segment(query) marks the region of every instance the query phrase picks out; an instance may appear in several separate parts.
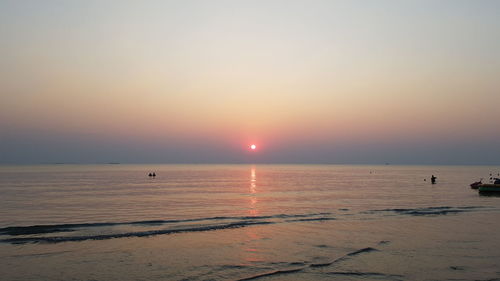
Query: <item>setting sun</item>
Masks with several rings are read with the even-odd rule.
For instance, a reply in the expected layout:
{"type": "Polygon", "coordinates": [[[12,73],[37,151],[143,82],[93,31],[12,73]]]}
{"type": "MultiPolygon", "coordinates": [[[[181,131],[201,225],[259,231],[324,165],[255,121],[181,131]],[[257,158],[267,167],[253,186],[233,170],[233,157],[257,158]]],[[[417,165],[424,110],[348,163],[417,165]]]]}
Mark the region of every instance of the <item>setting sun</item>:
{"type": "Polygon", "coordinates": [[[251,150],[255,150],[256,149],[256,145],[255,144],[251,144],[253,145],[250,145],[251,150]]]}

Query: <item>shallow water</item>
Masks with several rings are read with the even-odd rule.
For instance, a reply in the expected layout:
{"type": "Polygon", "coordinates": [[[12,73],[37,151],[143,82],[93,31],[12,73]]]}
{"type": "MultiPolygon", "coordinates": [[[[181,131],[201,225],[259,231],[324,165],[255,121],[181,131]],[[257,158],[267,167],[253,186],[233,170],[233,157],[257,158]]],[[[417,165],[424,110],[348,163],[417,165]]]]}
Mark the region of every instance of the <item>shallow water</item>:
{"type": "Polygon", "coordinates": [[[0,280],[483,280],[500,279],[500,245],[497,238],[500,227],[500,197],[480,196],[468,186],[471,182],[500,172],[500,167],[481,166],[406,166],[271,165],[46,165],[42,166],[0,166],[0,280]],[[439,178],[434,186],[428,181],[432,173],[439,178]],[[158,177],[151,178],[146,175],[154,171],[158,177]]]}

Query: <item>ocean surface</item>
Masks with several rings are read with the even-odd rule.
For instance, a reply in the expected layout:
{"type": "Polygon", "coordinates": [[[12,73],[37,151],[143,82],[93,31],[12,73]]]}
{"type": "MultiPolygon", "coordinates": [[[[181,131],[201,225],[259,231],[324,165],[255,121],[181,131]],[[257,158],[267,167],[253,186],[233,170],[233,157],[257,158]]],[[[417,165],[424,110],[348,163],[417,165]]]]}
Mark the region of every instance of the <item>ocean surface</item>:
{"type": "Polygon", "coordinates": [[[40,165],[36,166],[0,166],[0,280],[300,280],[500,280],[500,197],[482,196],[468,186],[471,182],[500,173],[500,166],[407,166],[279,165],[40,165]],[[430,184],[431,175],[437,176],[437,184],[430,184]],[[150,172],[156,172],[156,178],[148,177],[150,172]]]}

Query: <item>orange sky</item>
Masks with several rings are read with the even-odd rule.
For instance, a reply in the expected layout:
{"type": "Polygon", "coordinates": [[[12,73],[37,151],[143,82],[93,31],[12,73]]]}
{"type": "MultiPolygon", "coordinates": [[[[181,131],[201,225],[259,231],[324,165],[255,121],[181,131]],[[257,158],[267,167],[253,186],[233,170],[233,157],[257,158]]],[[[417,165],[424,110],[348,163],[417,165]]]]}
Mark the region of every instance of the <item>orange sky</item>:
{"type": "MultiPolygon", "coordinates": [[[[166,146],[166,151],[177,151],[177,160],[196,159],[194,155],[182,156],[190,150],[188,144],[211,155],[219,145],[234,148],[233,153],[253,142],[292,161],[298,147],[302,147],[301,155],[306,155],[309,146],[322,146],[326,151],[351,143],[347,150],[356,151],[356,145],[368,147],[384,144],[429,146],[429,152],[447,142],[475,147],[496,141],[500,135],[498,124],[500,49],[498,3],[491,1],[409,1],[404,3],[349,1],[258,1],[108,2],[92,1],[64,3],[48,2],[40,3],[0,3],[0,98],[0,128],[4,133],[3,141],[10,147],[3,158],[11,162],[33,161],[44,157],[11,151],[24,149],[15,145],[17,139],[28,137],[37,145],[37,139],[45,139],[44,149],[56,149],[58,140],[68,137],[75,148],[90,146],[89,142],[107,144],[127,142],[127,147],[166,146]],[[287,154],[285,147],[295,147],[287,154]]],[[[367,157],[366,162],[386,161],[367,157]]],[[[226,161],[215,157],[203,161],[226,161]]],[[[242,152],[240,160],[245,162],[246,153],[242,152]]],[[[165,158],[172,159],[167,152],[165,158]]]]}

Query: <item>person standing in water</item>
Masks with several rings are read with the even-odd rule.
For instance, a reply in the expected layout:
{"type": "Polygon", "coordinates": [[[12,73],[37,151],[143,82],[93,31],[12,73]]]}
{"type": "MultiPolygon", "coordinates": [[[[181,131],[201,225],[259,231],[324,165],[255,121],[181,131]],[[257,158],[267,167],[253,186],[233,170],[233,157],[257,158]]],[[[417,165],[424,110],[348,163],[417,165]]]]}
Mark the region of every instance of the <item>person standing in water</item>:
{"type": "Polygon", "coordinates": [[[436,183],[437,176],[436,178],[433,174],[431,177],[431,183],[434,184],[436,183]]]}

